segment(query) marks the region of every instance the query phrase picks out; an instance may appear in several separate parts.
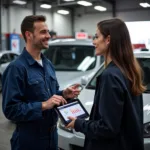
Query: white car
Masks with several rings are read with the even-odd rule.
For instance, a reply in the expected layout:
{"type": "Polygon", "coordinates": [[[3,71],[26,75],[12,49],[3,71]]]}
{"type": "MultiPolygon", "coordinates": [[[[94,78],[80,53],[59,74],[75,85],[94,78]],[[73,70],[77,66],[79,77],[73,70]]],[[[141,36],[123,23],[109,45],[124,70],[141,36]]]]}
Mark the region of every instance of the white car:
{"type": "Polygon", "coordinates": [[[67,39],[56,39],[58,40],[50,41],[49,42],[49,49],[43,51],[43,54],[51,61],[55,68],[57,78],[61,89],[64,89],[64,85],[66,85],[69,81],[69,83],[74,81],[74,83],[80,82],[82,76],[86,76],[87,78],[91,78],[96,70],[99,68],[100,64],[104,61],[103,57],[98,56],[97,58],[95,55],[95,48],[93,45],[92,40],[88,39],[87,40],[67,39]]]}
{"type": "MultiPolygon", "coordinates": [[[[143,102],[144,106],[143,108],[144,114],[144,125],[143,123],[144,131],[144,142],[145,150],[150,150],[150,52],[136,51],[135,50],[135,55],[139,62],[144,72],[144,82],[147,86],[147,92],[146,90],[143,94],[143,102]]],[[[59,145],[60,150],[83,150],[84,141],[84,137],[85,138],[83,134],[79,132],[75,132],[75,131],[70,129],[66,129],[63,124],[59,121],[58,128],[59,142],[58,146],[59,145]]],[[[94,98],[95,89],[96,85],[96,77],[103,72],[104,68],[104,64],[102,64],[98,70],[94,75],[92,78],[83,89],[78,97],[82,103],[89,113],[90,113],[92,106],[94,98]]],[[[109,90],[108,93],[109,95],[109,90]]]]}
{"type": "Polygon", "coordinates": [[[9,64],[10,62],[16,59],[19,55],[18,53],[10,51],[10,50],[5,51],[7,50],[3,51],[1,51],[0,54],[0,93],[2,89],[2,75],[6,68],[9,64]]]}

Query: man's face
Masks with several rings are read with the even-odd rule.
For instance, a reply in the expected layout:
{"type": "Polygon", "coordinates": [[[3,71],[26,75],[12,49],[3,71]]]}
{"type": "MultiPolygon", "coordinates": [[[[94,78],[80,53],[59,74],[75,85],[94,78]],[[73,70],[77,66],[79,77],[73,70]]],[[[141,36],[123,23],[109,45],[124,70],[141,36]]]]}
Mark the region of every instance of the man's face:
{"type": "Polygon", "coordinates": [[[48,28],[45,22],[35,22],[34,25],[34,31],[31,35],[31,40],[34,47],[40,49],[40,50],[45,49],[47,49],[49,47],[48,42],[50,38],[50,36],[48,28]]]}

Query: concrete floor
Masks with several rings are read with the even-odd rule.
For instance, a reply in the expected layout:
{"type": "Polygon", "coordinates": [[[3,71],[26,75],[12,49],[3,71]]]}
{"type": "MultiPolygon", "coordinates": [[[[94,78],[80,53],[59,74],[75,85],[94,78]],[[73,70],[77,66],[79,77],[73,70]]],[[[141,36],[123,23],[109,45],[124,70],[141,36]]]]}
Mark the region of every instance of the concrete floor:
{"type": "Polygon", "coordinates": [[[0,150],[11,150],[10,145],[10,139],[12,135],[13,129],[14,131],[15,126],[11,121],[7,120],[3,114],[2,109],[2,96],[0,93],[0,150]]]}

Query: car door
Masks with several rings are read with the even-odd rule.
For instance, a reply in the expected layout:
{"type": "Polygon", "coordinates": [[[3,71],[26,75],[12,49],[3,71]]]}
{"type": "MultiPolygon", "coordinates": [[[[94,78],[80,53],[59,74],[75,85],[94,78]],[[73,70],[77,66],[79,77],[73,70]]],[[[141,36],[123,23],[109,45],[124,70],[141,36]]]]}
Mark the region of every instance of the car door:
{"type": "Polygon", "coordinates": [[[10,62],[14,60],[18,57],[18,55],[14,53],[9,53],[8,55],[10,62]]]}

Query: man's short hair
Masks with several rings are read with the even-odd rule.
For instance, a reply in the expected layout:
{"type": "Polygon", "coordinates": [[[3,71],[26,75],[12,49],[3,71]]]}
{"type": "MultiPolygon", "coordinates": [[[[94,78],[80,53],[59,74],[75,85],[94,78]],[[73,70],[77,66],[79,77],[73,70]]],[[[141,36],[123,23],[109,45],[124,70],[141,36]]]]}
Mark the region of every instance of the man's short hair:
{"type": "Polygon", "coordinates": [[[26,39],[27,41],[25,34],[26,31],[34,32],[34,23],[37,22],[45,22],[46,21],[46,17],[42,15],[28,15],[30,16],[26,16],[23,20],[21,24],[21,31],[23,36],[26,42],[26,39]]]}

